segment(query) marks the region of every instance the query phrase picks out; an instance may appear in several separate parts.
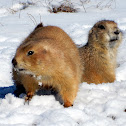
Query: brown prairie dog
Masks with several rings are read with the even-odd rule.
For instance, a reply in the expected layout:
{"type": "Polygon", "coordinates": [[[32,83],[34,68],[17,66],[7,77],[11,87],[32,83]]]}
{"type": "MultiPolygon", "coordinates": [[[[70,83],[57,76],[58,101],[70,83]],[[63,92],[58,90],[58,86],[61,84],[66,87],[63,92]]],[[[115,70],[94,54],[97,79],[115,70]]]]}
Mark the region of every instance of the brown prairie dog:
{"type": "Polygon", "coordinates": [[[12,61],[13,67],[13,78],[16,84],[18,90],[20,90],[21,85],[22,86],[24,87],[27,94],[26,98],[24,99],[29,100],[30,100],[34,94],[36,90],[37,90],[41,87],[39,86],[40,82],[43,86],[50,86],[54,88],[58,91],[61,96],[61,97],[64,102],[64,107],[67,107],[72,106],[76,96],[77,95],[78,87],[81,82],[82,71],[80,58],[79,56],[79,52],[76,46],[70,37],[61,29],[57,27],[53,26],[45,26],[45,27],[40,24],[35,28],[35,29],[21,44],[17,49],[16,53],[12,61]]]}
{"type": "Polygon", "coordinates": [[[86,45],[80,48],[79,47],[79,51],[81,56],[82,63],[84,68],[82,78],[82,82],[93,83],[97,84],[102,83],[114,82],[116,78],[115,78],[116,60],[117,54],[117,50],[122,40],[122,33],[115,22],[113,21],[106,20],[102,20],[102,21],[97,22],[91,29],[89,32],[88,41],[86,45]]]}

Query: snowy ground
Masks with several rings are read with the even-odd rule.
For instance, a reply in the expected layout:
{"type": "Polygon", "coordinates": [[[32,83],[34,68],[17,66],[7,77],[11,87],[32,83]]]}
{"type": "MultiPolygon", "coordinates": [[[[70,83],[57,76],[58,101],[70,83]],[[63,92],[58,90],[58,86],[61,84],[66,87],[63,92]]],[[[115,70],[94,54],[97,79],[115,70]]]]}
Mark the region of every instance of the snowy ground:
{"type": "Polygon", "coordinates": [[[87,14],[81,4],[78,2],[76,2],[80,0],[73,0],[76,8],[81,9],[76,13],[56,13],[58,14],[49,13],[47,7],[51,6],[51,4],[58,5],[60,0],[54,0],[49,5],[49,0],[40,0],[28,0],[33,3],[23,10],[24,4],[20,3],[23,2],[28,3],[27,0],[13,0],[0,0],[0,126],[126,126],[126,112],[123,111],[126,109],[126,43],[126,0],[106,0],[103,2],[103,0],[87,0],[90,1],[84,4],[87,12],[87,14]],[[16,49],[22,40],[33,30],[35,26],[32,20],[34,20],[33,17],[34,17],[37,23],[43,22],[44,25],[53,25],[58,26],[65,30],[72,38],[77,45],[84,45],[87,41],[87,37],[89,29],[94,25],[97,21],[105,19],[115,20],[118,24],[124,35],[123,40],[118,52],[118,67],[116,71],[116,75],[117,77],[114,83],[103,84],[97,85],[93,84],[89,85],[86,83],[81,83],[78,94],[73,107],[65,108],[57,101],[53,95],[48,95],[34,96],[29,105],[25,104],[24,106],[24,99],[15,97],[12,93],[15,89],[13,82],[11,78],[11,60],[15,53],[16,49]],[[102,2],[99,7],[96,7],[100,1],[102,2]],[[109,2],[107,1],[111,1],[108,6],[104,6],[109,2]]]}

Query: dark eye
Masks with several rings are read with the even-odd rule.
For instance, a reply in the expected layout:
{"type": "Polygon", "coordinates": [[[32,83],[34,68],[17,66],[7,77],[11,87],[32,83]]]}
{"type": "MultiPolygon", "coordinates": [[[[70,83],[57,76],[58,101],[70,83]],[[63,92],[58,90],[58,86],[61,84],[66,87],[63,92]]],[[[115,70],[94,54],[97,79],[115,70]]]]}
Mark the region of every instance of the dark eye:
{"type": "Polygon", "coordinates": [[[103,29],[104,29],[106,28],[102,25],[98,25],[98,28],[103,29]]]}
{"type": "Polygon", "coordinates": [[[34,51],[29,51],[27,54],[27,56],[33,55],[34,53],[34,51]]]}

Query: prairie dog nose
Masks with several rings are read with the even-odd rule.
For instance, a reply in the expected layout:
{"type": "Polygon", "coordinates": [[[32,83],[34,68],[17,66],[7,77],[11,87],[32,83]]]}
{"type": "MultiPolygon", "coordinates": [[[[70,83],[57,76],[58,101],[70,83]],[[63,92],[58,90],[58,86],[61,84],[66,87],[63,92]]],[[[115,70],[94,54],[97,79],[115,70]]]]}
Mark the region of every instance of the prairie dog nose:
{"type": "Polygon", "coordinates": [[[17,64],[17,62],[15,58],[13,58],[12,61],[13,66],[15,67],[17,64]]]}

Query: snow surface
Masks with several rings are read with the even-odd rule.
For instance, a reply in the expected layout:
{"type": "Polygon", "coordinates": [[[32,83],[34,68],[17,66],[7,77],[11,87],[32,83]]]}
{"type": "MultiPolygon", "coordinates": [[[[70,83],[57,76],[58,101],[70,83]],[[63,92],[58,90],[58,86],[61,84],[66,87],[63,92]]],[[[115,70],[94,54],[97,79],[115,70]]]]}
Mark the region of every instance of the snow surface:
{"type": "Polygon", "coordinates": [[[78,9],[78,13],[60,13],[54,14],[48,12],[48,8],[52,5],[56,6],[62,3],[62,0],[9,0],[0,0],[0,126],[126,126],[126,112],[123,111],[126,109],[126,43],[126,0],[87,0],[87,2],[84,2],[85,11],[80,0],[70,0],[73,2],[73,6],[78,9]],[[11,61],[15,53],[16,49],[23,39],[34,29],[35,25],[42,21],[44,25],[53,25],[58,26],[65,30],[72,38],[77,45],[80,46],[84,45],[87,41],[88,32],[93,25],[98,21],[104,19],[115,20],[118,24],[123,33],[123,42],[119,48],[117,61],[118,63],[118,67],[116,70],[116,81],[113,83],[99,84],[99,85],[83,83],[81,84],[75,101],[73,107],[65,108],[57,101],[53,95],[35,95],[29,104],[24,104],[23,93],[20,99],[13,95],[13,92],[15,89],[13,82],[11,78],[11,71],[12,67],[11,65],[11,61]]]}

